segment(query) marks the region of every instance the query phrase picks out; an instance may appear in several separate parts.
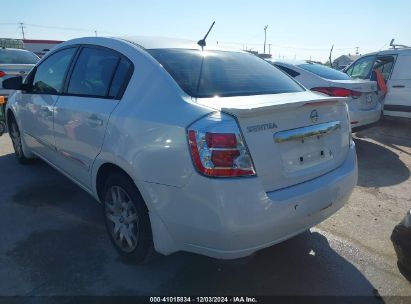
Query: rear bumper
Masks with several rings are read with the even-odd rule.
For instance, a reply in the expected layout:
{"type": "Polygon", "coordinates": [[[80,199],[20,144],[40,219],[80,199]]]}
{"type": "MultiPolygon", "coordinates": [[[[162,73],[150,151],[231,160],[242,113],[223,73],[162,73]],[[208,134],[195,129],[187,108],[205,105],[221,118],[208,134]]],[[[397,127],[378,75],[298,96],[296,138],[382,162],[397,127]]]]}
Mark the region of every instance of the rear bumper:
{"type": "Polygon", "coordinates": [[[351,123],[351,127],[354,128],[362,127],[368,125],[378,122],[381,116],[382,111],[382,107],[380,103],[377,103],[377,105],[374,109],[368,110],[362,110],[354,109],[350,108],[349,110],[351,123]]]}
{"type": "Polygon", "coordinates": [[[216,258],[229,259],[244,257],[253,253],[258,250],[278,243],[302,232],[319,223],[330,216],[342,207],[347,201],[357,181],[357,163],[354,143],[350,149],[345,162],[338,168],[322,176],[300,184],[268,193],[265,192],[258,177],[252,178],[226,179],[211,179],[195,174],[184,188],[175,188],[152,184],[147,185],[146,191],[153,196],[149,207],[161,218],[162,223],[161,227],[153,227],[155,248],[160,252],[167,254],[178,250],[182,250],[201,254],[216,258]],[[171,245],[167,248],[163,245],[167,243],[171,245]]]}

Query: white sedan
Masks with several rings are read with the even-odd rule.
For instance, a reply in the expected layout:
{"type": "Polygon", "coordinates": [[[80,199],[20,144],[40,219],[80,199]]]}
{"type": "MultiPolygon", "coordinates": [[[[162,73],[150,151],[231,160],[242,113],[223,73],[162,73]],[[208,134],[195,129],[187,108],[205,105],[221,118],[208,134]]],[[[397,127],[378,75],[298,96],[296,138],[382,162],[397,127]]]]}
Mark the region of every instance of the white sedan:
{"type": "Polygon", "coordinates": [[[328,95],[332,96],[349,97],[348,103],[351,121],[351,125],[354,131],[362,128],[369,127],[379,121],[382,113],[382,103],[380,100],[377,83],[374,81],[354,79],[342,72],[323,65],[302,61],[274,61],[273,64],[299,82],[308,89],[328,95]]]}
{"type": "Polygon", "coordinates": [[[43,58],[22,84],[22,77],[9,78],[3,85],[17,91],[10,96],[7,108],[7,120],[17,159],[26,164],[33,156],[43,159],[101,202],[104,208],[106,225],[113,243],[123,258],[137,262],[144,261],[153,249],[165,255],[182,250],[225,259],[242,257],[301,233],[335,213],[349,198],[357,179],[357,166],[355,146],[352,140],[345,98],[321,96],[306,90],[291,78],[263,60],[242,51],[229,51],[208,47],[202,48],[195,43],[163,39],[137,38],[123,39],[95,37],[75,39],[61,44],[43,58]]]}

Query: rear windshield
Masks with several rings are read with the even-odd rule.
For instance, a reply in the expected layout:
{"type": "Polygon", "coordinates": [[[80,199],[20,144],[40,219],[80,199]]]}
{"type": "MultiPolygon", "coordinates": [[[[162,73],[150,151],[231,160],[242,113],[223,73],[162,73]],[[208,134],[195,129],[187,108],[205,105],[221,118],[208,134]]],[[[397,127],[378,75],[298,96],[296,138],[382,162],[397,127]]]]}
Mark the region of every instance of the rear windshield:
{"type": "Polygon", "coordinates": [[[39,60],[39,58],[33,53],[29,51],[21,50],[0,49],[0,64],[36,64],[39,60]]]}
{"type": "Polygon", "coordinates": [[[153,49],[148,51],[168,72],[185,92],[189,95],[198,98],[204,97],[225,96],[240,96],[249,95],[272,94],[295,92],[303,91],[304,89],[289,77],[270,64],[252,54],[237,52],[213,51],[206,51],[182,49],[153,49]]]}
{"type": "Polygon", "coordinates": [[[318,64],[312,64],[306,63],[308,64],[304,64],[298,65],[299,67],[317,75],[323,78],[333,80],[349,80],[352,78],[351,77],[344,73],[326,66],[325,66],[318,64]]]}

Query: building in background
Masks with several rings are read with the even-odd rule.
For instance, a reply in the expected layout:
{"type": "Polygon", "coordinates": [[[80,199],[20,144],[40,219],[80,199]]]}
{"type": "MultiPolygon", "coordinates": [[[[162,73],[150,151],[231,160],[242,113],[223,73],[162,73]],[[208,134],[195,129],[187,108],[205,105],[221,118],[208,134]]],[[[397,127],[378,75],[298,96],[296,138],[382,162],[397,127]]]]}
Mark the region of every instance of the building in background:
{"type": "Polygon", "coordinates": [[[18,39],[4,38],[0,38],[0,48],[11,48],[20,49],[24,49],[24,44],[22,40],[18,39]]]}
{"type": "Polygon", "coordinates": [[[337,58],[333,61],[332,67],[336,69],[341,70],[348,66],[357,59],[362,56],[360,54],[354,55],[349,54],[347,55],[343,55],[337,58]]]}
{"type": "Polygon", "coordinates": [[[53,40],[41,40],[23,39],[24,47],[26,49],[33,52],[34,53],[40,57],[44,56],[44,54],[45,54],[55,46],[65,41],[53,40]]]}

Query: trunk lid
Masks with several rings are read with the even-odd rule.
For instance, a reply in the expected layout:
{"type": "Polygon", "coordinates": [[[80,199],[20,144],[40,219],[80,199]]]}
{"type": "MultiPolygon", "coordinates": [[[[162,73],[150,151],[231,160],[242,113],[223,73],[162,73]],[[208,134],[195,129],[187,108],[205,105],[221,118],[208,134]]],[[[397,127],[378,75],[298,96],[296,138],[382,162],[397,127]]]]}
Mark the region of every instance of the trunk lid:
{"type": "Polygon", "coordinates": [[[350,109],[365,110],[370,110],[374,109],[377,105],[378,99],[378,87],[376,82],[374,81],[356,79],[354,80],[327,80],[330,84],[331,87],[339,87],[349,89],[353,91],[361,92],[362,94],[357,98],[352,98],[348,103],[350,109]]]}
{"type": "Polygon", "coordinates": [[[23,76],[23,80],[35,65],[33,64],[0,64],[0,71],[2,71],[6,74],[2,77],[0,77],[0,89],[2,90],[1,94],[4,95],[8,95],[13,90],[3,90],[3,86],[2,82],[7,79],[12,77],[19,76],[23,76]]]}
{"type": "Polygon", "coordinates": [[[266,192],[273,191],[309,180],[324,174],[336,168],[342,164],[346,157],[349,146],[350,130],[345,102],[346,98],[329,97],[307,92],[269,95],[197,99],[197,103],[231,114],[236,117],[252,157],[257,174],[261,180],[266,192]]]}
{"type": "Polygon", "coordinates": [[[16,76],[20,76],[25,77],[31,70],[35,65],[33,64],[0,64],[0,71],[6,72],[6,76],[3,77],[4,79],[16,76]]]}

